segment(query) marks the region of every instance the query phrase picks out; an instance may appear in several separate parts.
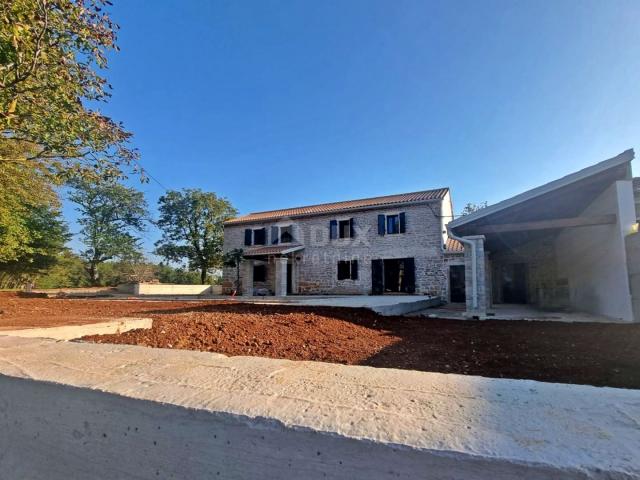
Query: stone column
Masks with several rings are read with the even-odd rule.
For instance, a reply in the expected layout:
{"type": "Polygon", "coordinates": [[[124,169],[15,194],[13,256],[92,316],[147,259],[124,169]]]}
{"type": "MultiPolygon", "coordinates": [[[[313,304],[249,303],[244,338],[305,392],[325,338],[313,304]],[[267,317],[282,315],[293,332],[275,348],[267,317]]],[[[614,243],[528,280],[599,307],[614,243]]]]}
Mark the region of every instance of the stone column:
{"type": "Polygon", "coordinates": [[[288,261],[287,257],[279,257],[275,259],[275,296],[287,296],[287,265],[288,261]]]}
{"type": "Polygon", "coordinates": [[[241,281],[242,283],[242,295],[247,296],[253,296],[253,273],[254,261],[246,259],[243,263],[243,269],[241,281]]]}
{"type": "Polygon", "coordinates": [[[464,237],[464,240],[471,242],[473,246],[465,244],[465,279],[466,301],[467,316],[483,318],[486,316],[486,312],[488,305],[486,266],[484,244],[485,237],[481,235],[464,237]]]}

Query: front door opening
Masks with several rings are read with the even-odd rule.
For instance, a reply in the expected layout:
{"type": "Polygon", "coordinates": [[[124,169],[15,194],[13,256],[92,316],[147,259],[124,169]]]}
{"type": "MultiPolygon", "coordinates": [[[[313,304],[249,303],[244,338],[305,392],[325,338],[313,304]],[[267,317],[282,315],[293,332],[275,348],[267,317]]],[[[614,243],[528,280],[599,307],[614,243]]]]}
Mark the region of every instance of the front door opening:
{"type": "Polygon", "coordinates": [[[464,303],[466,300],[465,277],[465,265],[451,265],[449,271],[450,298],[450,302],[455,303],[464,303]]]}
{"type": "Polygon", "coordinates": [[[400,259],[381,259],[372,261],[372,294],[415,293],[415,264],[413,258],[404,258],[400,259]]]}
{"type": "Polygon", "coordinates": [[[502,302],[510,304],[527,304],[527,265],[524,263],[514,263],[500,266],[500,285],[502,296],[502,302]]]}
{"type": "Polygon", "coordinates": [[[293,265],[290,263],[287,264],[286,277],[286,289],[287,295],[291,295],[293,290],[293,281],[292,277],[293,273],[293,265]]]}

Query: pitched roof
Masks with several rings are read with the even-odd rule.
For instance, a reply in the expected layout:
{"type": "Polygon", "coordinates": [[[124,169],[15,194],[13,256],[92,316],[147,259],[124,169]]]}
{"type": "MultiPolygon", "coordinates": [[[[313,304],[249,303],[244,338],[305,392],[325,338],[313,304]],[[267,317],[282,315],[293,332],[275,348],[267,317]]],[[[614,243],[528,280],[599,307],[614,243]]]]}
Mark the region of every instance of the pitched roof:
{"type": "Polygon", "coordinates": [[[305,247],[298,244],[285,244],[287,245],[264,246],[255,247],[244,250],[244,257],[253,257],[273,255],[281,255],[290,253],[301,250],[305,247]]]}
{"type": "Polygon", "coordinates": [[[464,251],[464,245],[460,242],[457,240],[450,237],[448,237],[445,246],[445,251],[448,253],[463,253],[464,251]]]}
{"type": "Polygon", "coordinates": [[[449,223],[449,228],[457,228],[461,226],[472,222],[495,213],[525,202],[584,179],[593,176],[622,165],[627,164],[633,160],[635,155],[633,149],[629,149],[613,157],[568,175],[495,204],[480,209],[470,214],[458,218],[449,223]]]}
{"type": "Polygon", "coordinates": [[[442,200],[450,189],[447,188],[440,188],[431,190],[368,198],[362,199],[328,203],[284,209],[252,213],[228,220],[225,224],[229,225],[262,221],[275,220],[286,217],[291,218],[324,214],[355,210],[366,208],[384,206],[390,206],[411,203],[417,203],[435,200],[442,200]]]}

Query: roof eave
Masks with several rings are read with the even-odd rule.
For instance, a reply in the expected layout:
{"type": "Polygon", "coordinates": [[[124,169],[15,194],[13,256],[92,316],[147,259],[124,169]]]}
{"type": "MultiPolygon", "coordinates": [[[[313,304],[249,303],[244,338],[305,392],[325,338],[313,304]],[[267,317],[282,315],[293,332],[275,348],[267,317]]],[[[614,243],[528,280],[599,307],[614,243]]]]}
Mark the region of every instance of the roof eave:
{"type": "Polygon", "coordinates": [[[415,205],[426,204],[436,202],[442,202],[446,196],[444,197],[425,200],[421,200],[400,202],[378,205],[348,208],[319,213],[313,213],[293,215],[277,216],[267,218],[259,219],[240,220],[236,221],[231,220],[224,222],[224,226],[231,226],[247,224],[257,224],[276,221],[280,219],[294,219],[312,217],[328,216],[336,214],[372,210],[392,208],[407,205],[415,205]]]}
{"type": "Polygon", "coordinates": [[[620,165],[631,162],[634,158],[634,149],[629,149],[616,156],[568,175],[505,200],[454,220],[448,224],[448,228],[456,228],[524,202],[548,193],[583,179],[600,173],[620,165]]]}

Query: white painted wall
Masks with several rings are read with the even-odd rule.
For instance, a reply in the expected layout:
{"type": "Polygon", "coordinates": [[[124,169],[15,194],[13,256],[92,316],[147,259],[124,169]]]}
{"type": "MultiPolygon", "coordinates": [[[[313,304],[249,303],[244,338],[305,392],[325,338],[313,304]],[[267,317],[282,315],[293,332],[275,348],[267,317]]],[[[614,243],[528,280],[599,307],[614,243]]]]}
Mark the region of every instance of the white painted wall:
{"type": "Polygon", "coordinates": [[[605,316],[618,320],[633,321],[633,317],[625,243],[625,236],[628,235],[635,220],[635,209],[631,180],[616,181],[594,201],[581,215],[588,216],[615,213],[618,218],[617,224],[585,227],[567,229],[560,234],[556,242],[556,252],[559,278],[565,277],[569,280],[570,300],[571,307],[577,310],[605,316]]]}
{"type": "Polygon", "coordinates": [[[221,286],[215,285],[193,285],[171,284],[162,284],[140,283],[135,285],[134,290],[134,294],[139,295],[192,295],[221,294],[221,286]]]}
{"type": "Polygon", "coordinates": [[[72,343],[0,336],[0,478],[37,480],[106,479],[343,479],[347,480],[412,479],[444,480],[621,479],[640,479],[640,432],[635,419],[640,417],[640,391],[442,374],[251,357],[227,357],[218,354],[118,345],[72,343]]]}

